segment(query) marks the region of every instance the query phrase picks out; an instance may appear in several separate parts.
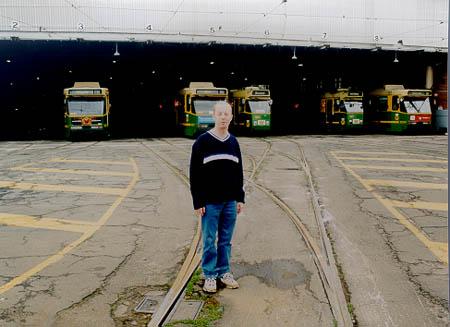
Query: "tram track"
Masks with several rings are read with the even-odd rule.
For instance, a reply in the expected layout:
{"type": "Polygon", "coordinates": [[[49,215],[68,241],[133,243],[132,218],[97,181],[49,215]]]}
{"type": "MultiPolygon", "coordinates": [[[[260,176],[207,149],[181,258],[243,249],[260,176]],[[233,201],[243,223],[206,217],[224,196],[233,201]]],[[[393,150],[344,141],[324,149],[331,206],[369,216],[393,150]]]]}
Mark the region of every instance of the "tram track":
{"type": "MultiPolygon", "coordinates": [[[[187,255],[177,276],[174,282],[155,313],[153,315],[147,326],[150,327],[156,327],[161,326],[170,314],[176,307],[177,302],[179,301],[186,286],[192,276],[199,266],[201,261],[201,257],[199,253],[201,236],[201,220],[198,220],[198,224],[187,255]]],[[[142,145],[148,149],[160,159],[177,177],[181,179],[188,189],[189,187],[189,180],[185,173],[162,154],[141,142],[142,145]]],[[[262,158],[254,165],[248,181],[254,178],[262,162],[269,151],[270,147],[267,147],[262,158]]],[[[162,141],[173,147],[180,149],[186,153],[190,153],[186,149],[181,147],[166,140],[162,141]]]]}
{"type": "MultiPolygon", "coordinates": [[[[161,326],[175,307],[181,296],[187,284],[200,264],[201,258],[199,252],[199,248],[201,237],[201,221],[199,220],[187,255],[174,282],[155,313],[153,314],[151,319],[147,326],[150,327],[154,327],[161,326]]],[[[183,171],[170,162],[165,156],[145,144],[146,143],[141,142],[142,145],[153,153],[160,160],[184,183],[187,188],[189,188],[189,179],[183,172],[183,171]]]]}
{"type": "MultiPolygon", "coordinates": [[[[274,191],[255,181],[259,171],[268,154],[272,151],[272,142],[262,139],[267,145],[263,153],[257,161],[252,155],[246,155],[249,159],[252,165],[251,173],[244,184],[251,184],[272,200],[292,221],[301,235],[311,253],[333,316],[339,326],[353,326],[352,319],[347,309],[347,305],[334,258],[330,242],[326,233],[321,212],[317,194],[315,190],[312,178],[304,153],[298,143],[292,142],[298,147],[299,153],[299,159],[290,155],[285,155],[290,159],[295,161],[306,173],[308,177],[308,182],[311,188],[313,205],[317,223],[320,231],[320,247],[316,241],[300,218],[290,206],[277,195],[274,191]]],[[[176,302],[193,273],[197,268],[200,262],[192,258],[188,255],[184,264],[173,285],[160,307],[161,308],[152,318],[148,326],[160,326],[164,319],[170,312],[171,308],[175,307],[176,302]]],[[[172,164],[151,148],[154,153],[166,163],[177,175],[181,176],[188,187],[188,179],[180,169],[172,164]]],[[[187,153],[188,151],[166,140],[162,140],[169,145],[177,147],[187,153]]],[[[193,246],[197,250],[199,245],[192,242],[190,254],[193,246]]],[[[200,238],[196,233],[194,240],[199,242],[200,238]]]]}
{"type": "MultiPolygon", "coordinates": [[[[321,248],[317,243],[315,239],[310,233],[307,227],[293,209],[272,190],[255,181],[250,181],[253,185],[269,197],[292,221],[301,235],[312,255],[321,280],[324,291],[334,318],[339,326],[353,326],[352,319],[347,309],[347,304],[334,257],[332,248],[323,222],[324,220],[320,207],[319,198],[314,185],[312,176],[302,148],[297,142],[291,141],[297,146],[299,153],[299,158],[276,151],[273,152],[282,155],[292,160],[304,171],[307,176],[309,188],[312,195],[311,199],[314,210],[314,214],[319,232],[321,248]]],[[[254,167],[257,166],[253,158],[250,158],[254,167]]],[[[262,139],[269,144],[272,149],[272,142],[262,139]]],[[[261,159],[258,166],[262,163],[261,159]]]]}

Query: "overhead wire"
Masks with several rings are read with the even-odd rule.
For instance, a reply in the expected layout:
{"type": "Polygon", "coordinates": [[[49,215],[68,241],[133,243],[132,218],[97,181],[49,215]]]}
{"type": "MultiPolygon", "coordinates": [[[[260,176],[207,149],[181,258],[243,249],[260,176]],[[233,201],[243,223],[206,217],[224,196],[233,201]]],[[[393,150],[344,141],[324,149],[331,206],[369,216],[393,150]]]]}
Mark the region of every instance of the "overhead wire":
{"type": "MultiPolygon", "coordinates": [[[[241,30],[233,31],[228,28],[229,33],[234,35],[251,34],[248,29],[257,24],[262,20],[274,16],[285,16],[282,26],[282,33],[278,32],[268,31],[273,35],[278,35],[282,38],[289,37],[301,37],[310,38],[315,36],[310,33],[306,34],[300,33],[286,33],[287,19],[295,17],[300,17],[314,19],[330,19],[353,20],[384,21],[409,22],[432,22],[432,24],[422,27],[381,36],[383,39],[392,38],[401,38],[408,34],[416,33],[425,30],[438,27],[443,24],[448,23],[447,19],[408,18],[392,17],[374,17],[327,15],[311,15],[292,12],[288,13],[286,8],[287,2],[282,0],[265,12],[255,11],[232,11],[202,10],[198,11],[194,10],[181,10],[182,5],[185,3],[185,0],[180,1],[174,10],[149,8],[131,8],[124,6],[84,6],[76,4],[74,1],[66,0],[63,1],[105,31],[112,31],[112,27],[106,27],[85,12],[82,8],[109,10],[130,10],[139,12],[172,13],[171,17],[167,21],[161,29],[156,27],[153,31],[162,33],[173,20],[178,13],[203,14],[252,15],[263,16],[257,18],[246,26],[241,30]],[[275,12],[284,4],[284,12],[275,12]]],[[[417,35],[412,37],[419,39],[434,39],[438,42],[448,39],[447,35],[433,37],[417,35]]],[[[33,7],[35,6],[19,4],[20,5],[0,5],[0,8],[17,8],[33,7]]],[[[18,21],[25,25],[32,27],[38,27],[19,19],[15,19],[4,15],[0,15],[2,17],[12,21],[18,21]]],[[[341,37],[355,39],[367,37],[367,35],[353,35],[338,35],[341,37]]],[[[142,30],[131,27],[127,31],[140,31],[142,30]]],[[[39,6],[43,8],[56,6],[39,6]]],[[[322,34],[318,32],[317,37],[322,34]]]]}
{"type": "Polygon", "coordinates": [[[180,8],[183,4],[185,0],[181,0],[178,5],[176,9],[174,10],[172,15],[161,29],[161,31],[164,31],[178,12],[180,8]]]}
{"type": "Polygon", "coordinates": [[[101,28],[105,30],[108,30],[108,28],[107,28],[97,21],[80,9],[78,5],[77,7],[75,4],[68,0],[64,0],[64,2],[68,4],[72,8],[79,12],[88,19],[96,24],[101,28]]]}

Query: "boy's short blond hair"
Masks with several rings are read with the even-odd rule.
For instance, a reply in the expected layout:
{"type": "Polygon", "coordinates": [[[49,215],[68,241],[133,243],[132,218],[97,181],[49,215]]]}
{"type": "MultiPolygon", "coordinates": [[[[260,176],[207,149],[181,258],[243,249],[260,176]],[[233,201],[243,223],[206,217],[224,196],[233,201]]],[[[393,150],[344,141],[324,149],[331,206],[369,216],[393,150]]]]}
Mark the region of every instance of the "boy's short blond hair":
{"type": "Polygon", "coordinates": [[[220,101],[222,102],[216,102],[213,107],[213,114],[215,113],[216,107],[218,107],[225,106],[225,107],[230,109],[232,112],[232,108],[229,102],[225,101],[220,101]]]}

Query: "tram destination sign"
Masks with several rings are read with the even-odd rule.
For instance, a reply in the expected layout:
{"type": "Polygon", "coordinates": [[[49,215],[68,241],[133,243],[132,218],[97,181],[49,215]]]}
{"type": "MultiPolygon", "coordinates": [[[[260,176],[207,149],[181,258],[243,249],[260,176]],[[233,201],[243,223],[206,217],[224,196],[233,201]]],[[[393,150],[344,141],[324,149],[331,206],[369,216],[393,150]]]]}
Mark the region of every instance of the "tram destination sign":
{"type": "Polygon", "coordinates": [[[228,92],[224,89],[197,89],[196,92],[196,94],[201,95],[219,95],[221,94],[226,95],[227,93],[228,92]]]}
{"type": "Polygon", "coordinates": [[[429,96],[431,95],[431,91],[423,90],[424,91],[419,90],[417,91],[408,91],[408,95],[411,96],[429,96]]]}
{"type": "Polygon", "coordinates": [[[101,90],[99,89],[76,89],[72,90],[69,90],[69,94],[72,95],[90,95],[101,94],[101,90]]]}
{"type": "Polygon", "coordinates": [[[269,91],[253,91],[253,95],[268,95],[269,93],[269,91]]]}

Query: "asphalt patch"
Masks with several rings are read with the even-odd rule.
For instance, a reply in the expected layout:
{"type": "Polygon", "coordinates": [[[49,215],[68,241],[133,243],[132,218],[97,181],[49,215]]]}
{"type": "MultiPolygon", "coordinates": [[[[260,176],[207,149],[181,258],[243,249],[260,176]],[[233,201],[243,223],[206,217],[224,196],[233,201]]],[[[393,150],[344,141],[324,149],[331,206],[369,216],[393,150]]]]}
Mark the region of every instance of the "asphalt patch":
{"type": "Polygon", "coordinates": [[[280,259],[279,260],[265,261],[259,263],[251,264],[245,262],[233,263],[232,266],[233,274],[236,279],[246,276],[255,276],[264,283],[269,286],[281,289],[290,289],[300,284],[305,284],[309,283],[312,275],[312,273],[307,270],[302,263],[294,260],[280,259]]]}

